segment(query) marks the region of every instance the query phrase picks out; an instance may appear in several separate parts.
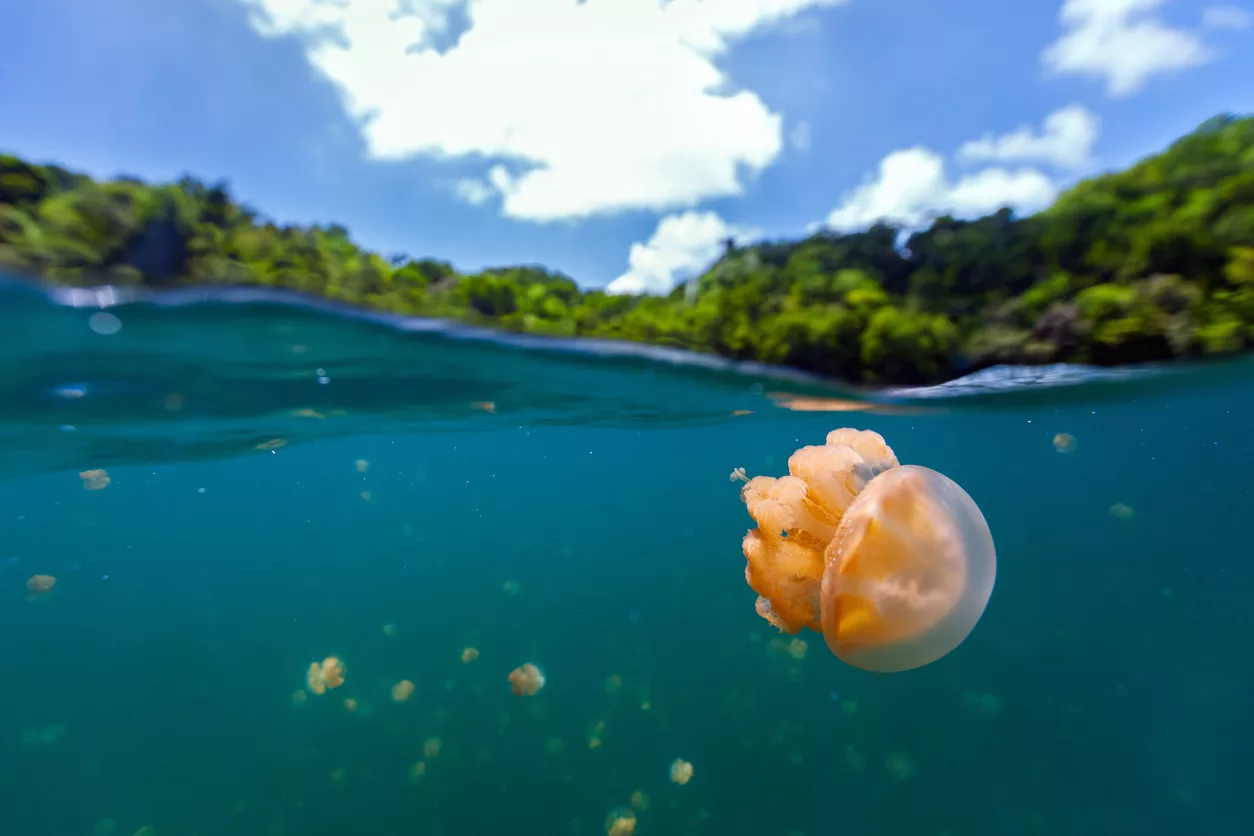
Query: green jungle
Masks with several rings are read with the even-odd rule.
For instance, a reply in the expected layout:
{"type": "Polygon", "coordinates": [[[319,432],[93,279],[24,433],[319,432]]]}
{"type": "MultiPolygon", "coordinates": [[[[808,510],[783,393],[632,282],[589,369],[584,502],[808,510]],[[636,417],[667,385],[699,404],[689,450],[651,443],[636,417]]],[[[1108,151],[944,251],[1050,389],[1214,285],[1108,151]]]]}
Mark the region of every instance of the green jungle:
{"type": "Polygon", "coordinates": [[[738,246],[730,240],[713,266],[664,297],[613,295],[579,288],[569,277],[530,265],[461,274],[445,261],[373,254],[355,245],[343,226],[281,226],[231,199],[225,184],[209,185],[191,177],[156,187],[125,176],[105,184],[63,169],[0,155],[0,270],[67,285],[107,284],[164,288],[193,284],[233,284],[284,288],[371,309],[432,317],[527,334],[638,341],[799,368],[831,378],[867,384],[933,383],[997,364],[1073,363],[1115,365],[1238,352],[1254,344],[1254,117],[1219,116],[1129,169],[1083,180],[1038,214],[1017,219],[1008,209],[969,222],[945,216],[911,235],[885,223],[851,235],[824,231],[801,240],[738,246]]]}

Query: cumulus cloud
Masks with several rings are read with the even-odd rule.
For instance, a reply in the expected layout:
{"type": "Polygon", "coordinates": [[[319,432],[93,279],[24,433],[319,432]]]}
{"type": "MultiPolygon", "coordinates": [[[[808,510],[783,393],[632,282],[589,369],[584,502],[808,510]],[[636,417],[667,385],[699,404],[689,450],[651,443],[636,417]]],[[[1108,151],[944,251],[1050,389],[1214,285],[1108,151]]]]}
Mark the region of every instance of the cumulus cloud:
{"type": "Polygon", "coordinates": [[[678,281],[698,272],[716,259],[722,250],[726,239],[746,238],[757,235],[756,231],[729,224],[714,212],[687,211],[681,214],[672,214],[662,219],[647,242],[635,242],[630,249],[628,271],[611,282],[605,290],[613,294],[665,294],[674,288],[678,281]]]}
{"type": "Polygon", "coordinates": [[[1168,0],[1064,0],[1060,16],[1064,31],[1060,38],[1048,47],[1043,54],[1044,63],[1052,72],[1086,75],[1104,79],[1108,96],[1123,97],[1138,91],[1151,76],[1184,69],[1210,61],[1211,55],[1195,31],[1167,25],[1155,12],[1168,0]]]}
{"type": "Polygon", "coordinates": [[[843,197],[841,204],[828,215],[825,226],[838,231],[852,231],[883,221],[914,229],[925,226],[932,218],[944,214],[960,217],[975,217],[1008,207],[1024,213],[1036,211],[1052,203],[1058,189],[1048,176],[1035,169],[987,168],[954,180],[947,175],[944,158],[932,150],[917,146],[892,152],[881,160],[876,174],[843,197]]]}
{"type": "Polygon", "coordinates": [[[1241,30],[1249,27],[1254,21],[1254,17],[1247,11],[1240,7],[1228,5],[1204,8],[1202,22],[1205,27],[1217,29],[1241,30]]]}
{"type": "Polygon", "coordinates": [[[486,180],[500,195],[504,215],[537,221],[578,218],[626,209],[670,210],[741,193],[745,177],[754,175],[777,159],[783,146],[781,119],[751,90],[732,90],[717,63],[735,41],[768,26],[789,22],[807,10],[841,4],[841,0],[614,0],[406,0],[238,0],[249,8],[254,29],[267,37],[301,36],[309,62],[338,86],[347,111],[359,121],[369,153],[377,158],[480,156],[497,166],[486,180]],[[449,10],[464,7],[469,27],[451,47],[438,50],[434,39],[449,28],[449,10]]]}
{"type": "Polygon", "coordinates": [[[964,144],[959,151],[959,158],[970,161],[993,161],[997,162],[1026,161],[1044,162],[1063,168],[1080,169],[1090,164],[1092,149],[1100,133],[1100,119],[1078,104],[1056,110],[1046,118],[1039,133],[1026,126],[1000,136],[988,135],[964,144]]]}

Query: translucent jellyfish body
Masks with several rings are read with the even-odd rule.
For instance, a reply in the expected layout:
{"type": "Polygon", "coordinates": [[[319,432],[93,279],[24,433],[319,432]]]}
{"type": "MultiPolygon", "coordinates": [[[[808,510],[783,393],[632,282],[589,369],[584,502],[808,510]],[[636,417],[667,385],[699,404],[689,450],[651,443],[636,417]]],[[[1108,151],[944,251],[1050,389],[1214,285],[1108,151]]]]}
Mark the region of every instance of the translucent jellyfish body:
{"type": "MultiPolygon", "coordinates": [[[[942,474],[921,466],[901,465],[882,437],[875,432],[841,429],[829,433],[826,445],[802,447],[789,458],[789,476],[749,478],[740,495],[758,526],[743,538],[747,582],[758,594],[757,613],[788,634],[807,628],[821,632],[833,654],[847,663],[868,671],[893,672],[923,666],[944,656],[963,641],[981,617],[995,583],[996,559],[992,536],[979,508],[963,489],[942,474]]],[[[742,470],[732,476],[744,480],[742,470]]]]}

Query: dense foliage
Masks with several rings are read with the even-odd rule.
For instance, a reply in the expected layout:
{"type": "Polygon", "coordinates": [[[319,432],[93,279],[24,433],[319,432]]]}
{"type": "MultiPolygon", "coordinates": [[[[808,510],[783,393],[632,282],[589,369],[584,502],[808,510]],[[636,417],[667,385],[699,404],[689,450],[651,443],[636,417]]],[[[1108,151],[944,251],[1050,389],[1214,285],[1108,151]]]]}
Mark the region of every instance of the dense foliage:
{"type": "Polygon", "coordinates": [[[443,261],[382,257],[355,246],[344,227],[280,227],[233,201],[224,187],[186,178],[173,185],[150,186],[129,178],[103,184],[61,169],[0,155],[0,267],[68,284],[113,283],[159,287],[208,282],[280,286],[388,311],[444,317],[506,329],[551,335],[608,337],[657,343],[793,366],[852,381],[925,383],[996,363],[1076,362],[1114,364],[1237,351],[1254,344],[1254,118],[1219,117],[1133,168],[1080,182],[1043,213],[1016,220],[1007,209],[971,222],[942,217],[901,244],[901,231],[883,224],[856,234],[821,233],[797,242],[732,246],[707,272],[664,297],[627,297],[580,291],[573,280],[535,267],[512,267],[463,276],[443,261]]]}

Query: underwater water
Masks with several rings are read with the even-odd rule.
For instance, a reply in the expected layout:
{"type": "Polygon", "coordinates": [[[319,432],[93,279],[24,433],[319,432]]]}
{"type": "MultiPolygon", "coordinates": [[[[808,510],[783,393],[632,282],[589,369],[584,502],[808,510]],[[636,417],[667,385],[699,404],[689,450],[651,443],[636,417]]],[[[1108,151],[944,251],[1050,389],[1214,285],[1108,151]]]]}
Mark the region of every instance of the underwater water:
{"type": "Polygon", "coordinates": [[[1058,388],[1021,386],[977,396],[859,397],[798,377],[602,347],[577,352],[245,296],[115,304],[85,291],[51,299],[15,285],[0,291],[0,833],[16,836],[360,836],[605,833],[614,810],[632,810],[639,835],[1246,834],[1254,745],[1254,575],[1248,530],[1254,511],[1254,375],[1246,362],[1058,388]],[[998,546],[998,580],[982,621],[957,650],[923,669],[888,675],[861,672],[835,659],[815,632],[785,637],[756,615],[740,540],[753,524],[728,473],[782,475],[791,452],[844,425],[881,432],[902,462],[930,466],[957,481],[980,505],[998,546]],[[305,690],[308,666],[332,654],[344,661],[344,684],[318,695],[305,690]],[[533,697],[512,694],[508,674],[527,661],[542,667],[547,684],[533,697]],[[690,782],[671,782],[675,759],[693,764],[690,782]],[[50,592],[28,592],[31,575],[55,576],[50,592]],[[1055,449],[1057,433],[1074,436],[1074,450],[1055,449]],[[406,700],[393,699],[403,679],[415,686],[406,700]]]}

